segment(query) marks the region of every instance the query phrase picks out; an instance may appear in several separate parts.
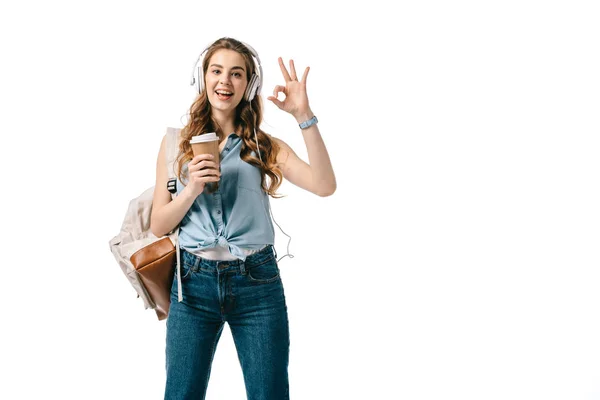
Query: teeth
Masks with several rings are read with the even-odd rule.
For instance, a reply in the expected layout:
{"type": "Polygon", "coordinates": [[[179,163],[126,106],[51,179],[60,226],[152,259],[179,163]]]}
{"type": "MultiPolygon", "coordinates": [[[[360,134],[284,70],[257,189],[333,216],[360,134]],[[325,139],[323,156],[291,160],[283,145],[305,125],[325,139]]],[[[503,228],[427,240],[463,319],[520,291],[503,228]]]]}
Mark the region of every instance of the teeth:
{"type": "Polygon", "coordinates": [[[215,91],[219,94],[228,95],[232,95],[233,93],[225,91],[219,90],[215,91]]]}

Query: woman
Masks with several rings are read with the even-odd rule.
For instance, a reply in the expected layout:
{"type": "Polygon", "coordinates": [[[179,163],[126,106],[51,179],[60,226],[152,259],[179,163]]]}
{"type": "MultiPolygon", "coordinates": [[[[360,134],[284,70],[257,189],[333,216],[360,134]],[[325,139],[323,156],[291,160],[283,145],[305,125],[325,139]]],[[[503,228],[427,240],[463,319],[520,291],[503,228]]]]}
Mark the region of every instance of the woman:
{"type": "Polygon", "coordinates": [[[248,399],[289,399],[288,378],[289,330],[286,304],[274,249],[274,232],[269,213],[269,195],[275,197],[283,178],[304,189],[321,196],[332,195],[336,188],[335,176],[306,94],[307,67],[299,81],[291,59],[288,70],[280,57],[279,64],[286,82],[285,86],[276,86],[269,100],[294,117],[300,126],[307,148],[310,164],[303,162],[286,143],[260,130],[262,107],[258,94],[262,80],[260,62],[256,53],[250,46],[231,38],[221,38],[205,49],[197,79],[198,97],[191,106],[189,121],[183,129],[175,168],[178,178],[177,195],[172,201],[167,186],[164,138],[159,152],[151,224],[152,232],[159,238],[180,225],[181,269],[173,283],[166,338],[166,380],[165,399],[204,398],[214,353],[225,322],[229,323],[243,372],[248,399]],[[219,138],[220,166],[208,154],[193,156],[189,140],[192,136],[215,131],[219,138]],[[286,96],[281,102],[277,97],[280,91],[286,96]]]}

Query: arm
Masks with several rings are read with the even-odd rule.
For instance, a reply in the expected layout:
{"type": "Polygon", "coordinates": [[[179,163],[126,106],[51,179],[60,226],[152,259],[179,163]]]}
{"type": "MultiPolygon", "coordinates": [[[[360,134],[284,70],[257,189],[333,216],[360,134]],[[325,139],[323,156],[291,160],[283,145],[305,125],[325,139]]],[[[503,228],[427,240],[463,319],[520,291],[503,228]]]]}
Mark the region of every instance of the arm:
{"type": "Polygon", "coordinates": [[[220,179],[220,172],[217,163],[212,160],[213,156],[209,154],[204,154],[196,155],[188,164],[189,182],[181,192],[172,200],[171,195],[167,188],[168,176],[166,156],[166,134],[162,141],[157,160],[156,175],[156,182],[154,190],[153,205],[151,215],[151,231],[155,236],[160,237],[166,235],[178,226],[196,199],[203,191],[207,183],[212,182],[218,182],[220,179]]]}
{"type": "Polygon", "coordinates": [[[302,131],[308,154],[309,164],[298,157],[291,147],[281,139],[274,138],[279,145],[280,149],[277,157],[277,161],[283,173],[284,178],[293,184],[301,188],[311,192],[319,196],[324,197],[332,195],[336,189],[336,180],[328,153],[318,128],[315,124],[302,131]]]}
{"type": "MultiPolygon", "coordinates": [[[[293,150],[284,141],[274,138],[280,146],[280,150],[277,156],[277,161],[283,173],[284,178],[297,186],[323,197],[331,195],[336,191],[336,179],[326,147],[316,124],[302,130],[308,154],[309,162],[308,164],[299,158],[293,150]]],[[[290,73],[285,67],[281,58],[279,58],[279,64],[287,86],[276,86],[273,95],[267,98],[281,109],[292,114],[298,123],[304,122],[314,116],[309,106],[306,90],[306,80],[309,70],[307,66],[301,81],[297,80],[296,73],[293,60],[290,60],[290,73]],[[278,92],[283,92],[286,96],[284,101],[278,101],[277,96],[278,92]]]]}
{"type": "Polygon", "coordinates": [[[151,215],[151,231],[155,236],[160,237],[166,235],[174,229],[181,221],[193,203],[195,199],[189,192],[188,186],[177,196],[172,200],[171,195],[167,188],[168,175],[166,161],[166,136],[163,138],[157,160],[156,173],[156,184],[154,190],[153,205],[151,215]]]}

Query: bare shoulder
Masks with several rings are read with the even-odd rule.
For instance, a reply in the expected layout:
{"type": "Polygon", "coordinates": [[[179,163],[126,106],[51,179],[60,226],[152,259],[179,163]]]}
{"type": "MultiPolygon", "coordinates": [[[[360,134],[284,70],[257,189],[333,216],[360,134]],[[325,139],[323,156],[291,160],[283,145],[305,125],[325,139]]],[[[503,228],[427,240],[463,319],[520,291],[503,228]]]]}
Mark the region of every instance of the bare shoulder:
{"type": "Polygon", "coordinates": [[[291,155],[296,156],[295,152],[293,150],[286,142],[281,139],[274,136],[270,135],[271,139],[275,141],[279,145],[279,150],[277,156],[277,163],[281,165],[285,165],[291,155]]]}
{"type": "Polygon", "coordinates": [[[302,160],[284,140],[271,136],[279,146],[279,151],[277,155],[277,163],[283,174],[284,178],[291,182],[293,184],[304,189],[311,191],[312,180],[312,176],[309,164],[302,160]]]}

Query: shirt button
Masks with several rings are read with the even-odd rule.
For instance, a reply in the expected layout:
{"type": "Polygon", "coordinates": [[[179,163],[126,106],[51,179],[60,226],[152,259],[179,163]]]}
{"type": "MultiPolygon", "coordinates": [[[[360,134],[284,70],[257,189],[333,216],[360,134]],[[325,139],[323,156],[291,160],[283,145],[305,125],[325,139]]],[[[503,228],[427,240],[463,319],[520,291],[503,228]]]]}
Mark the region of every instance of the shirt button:
{"type": "Polygon", "coordinates": [[[219,210],[218,209],[217,214],[221,214],[221,211],[219,210]]]}
{"type": "Polygon", "coordinates": [[[229,148],[227,147],[224,148],[225,151],[229,151],[229,148]]]}

